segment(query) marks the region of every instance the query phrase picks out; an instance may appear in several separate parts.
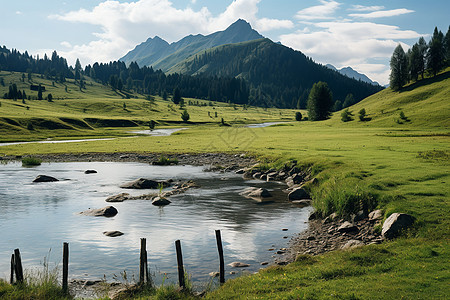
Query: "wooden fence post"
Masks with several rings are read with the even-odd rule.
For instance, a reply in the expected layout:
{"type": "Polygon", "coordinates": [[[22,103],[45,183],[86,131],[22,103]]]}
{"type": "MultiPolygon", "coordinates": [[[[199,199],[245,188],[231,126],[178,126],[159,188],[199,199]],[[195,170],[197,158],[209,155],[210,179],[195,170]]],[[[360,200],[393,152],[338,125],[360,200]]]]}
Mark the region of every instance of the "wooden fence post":
{"type": "Polygon", "coordinates": [[[181,247],[181,243],[180,240],[176,240],[175,242],[177,259],[178,268],[179,286],[183,289],[185,289],[185,280],[183,262],[181,247]]]}
{"type": "Polygon", "coordinates": [[[149,283],[151,282],[148,272],[148,262],[146,246],[146,238],[141,238],[140,260],[139,277],[139,282],[140,284],[149,283]]]}
{"type": "Polygon", "coordinates": [[[66,242],[64,242],[63,245],[63,269],[62,286],[63,292],[66,293],[68,292],[68,274],[69,254],[69,244],[66,242]]]}
{"type": "Polygon", "coordinates": [[[225,283],[225,277],[224,260],[223,249],[222,245],[221,234],[220,230],[215,230],[217,246],[218,248],[220,265],[219,274],[219,280],[221,284],[225,283]]]}
{"type": "Polygon", "coordinates": [[[17,282],[22,283],[23,283],[24,278],[23,274],[23,270],[20,253],[19,249],[15,249],[14,252],[14,268],[17,282]]]}
{"type": "Polygon", "coordinates": [[[10,272],[11,270],[10,277],[10,284],[12,285],[14,282],[14,278],[15,266],[15,262],[14,255],[13,253],[11,257],[11,261],[10,272]]]}

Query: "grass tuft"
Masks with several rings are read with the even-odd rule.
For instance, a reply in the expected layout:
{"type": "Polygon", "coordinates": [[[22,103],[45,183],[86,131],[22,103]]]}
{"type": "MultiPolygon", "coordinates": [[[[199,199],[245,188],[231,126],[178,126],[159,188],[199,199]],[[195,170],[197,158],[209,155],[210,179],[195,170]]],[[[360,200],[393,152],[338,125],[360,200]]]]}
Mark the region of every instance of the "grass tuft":
{"type": "Polygon", "coordinates": [[[22,159],[22,166],[26,167],[35,166],[41,165],[42,162],[43,161],[37,158],[31,157],[26,157],[22,159]]]}

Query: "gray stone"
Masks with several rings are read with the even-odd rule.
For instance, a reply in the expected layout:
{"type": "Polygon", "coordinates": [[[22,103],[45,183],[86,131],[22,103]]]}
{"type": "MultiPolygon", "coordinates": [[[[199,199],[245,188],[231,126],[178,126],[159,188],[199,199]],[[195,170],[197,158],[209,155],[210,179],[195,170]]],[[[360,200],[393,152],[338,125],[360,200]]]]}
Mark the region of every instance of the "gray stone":
{"type": "Polygon", "coordinates": [[[260,178],[262,174],[263,173],[258,172],[254,174],[253,173],[253,178],[256,179],[260,179],[260,178]]]}
{"type": "Polygon", "coordinates": [[[83,173],[88,174],[94,174],[98,172],[95,170],[87,170],[83,173]]]}
{"type": "Polygon", "coordinates": [[[53,177],[45,175],[39,175],[32,181],[37,183],[42,182],[54,182],[59,181],[59,180],[53,177]]]}
{"type": "Polygon", "coordinates": [[[90,209],[86,211],[80,213],[80,214],[88,216],[98,216],[111,217],[115,216],[118,212],[117,209],[112,206],[108,206],[100,209],[90,209]]]}
{"type": "Polygon", "coordinates": [[[278,172],[274,171],[274,172],[267,173],[267,179],[265,180],[270,181],[276,181],[278,178],[278,172]]]}
{"type": "Polygon", "coordinates": [[[106,199],[105,201],[108,202],[122,202],[129,199],[130,195],[131,194],[125,193],[119,193],[121,194],[111,196],[106,199]]]}
{"type": "Polygon", "coordinates": [[[246,171],[246,169],[240,169],[235,172],[237,174],[244,174],[246,171]]]}
{"type": "Polygon", "coordinates": [[[122,232],[118,231],[106,231],[102,233],[105,234],[103,235],[110,237],[115,237],[122,236],[123,234],[122,232]]]}
{"type": "Polygon", "coordinates": [[[249,198],[265,198],[272,197],[272,196],[269,191],[263,188],[249,187],[250,188],[246,188],[241,194],[243,196],[249,198]]]}
{"type": "Polygon", "coordinates": [[[364,211],[360,210],[362,211],[359,211],[355,214],[352,216],[353,221],[356,222],[360,221],[366,218],[367,218],[367,216],[364,212],[364,211]]]}
{"type": "Polygon", "coordinates": [[[379,220],[383,218],[383,214],[382,210],[375,210],[369,213],[369,221],[374,221],[379,220]]]}
{"type": "Polygon", "coordinates": [[[337,231],[343,233],[349,232],[356,231],[358,230],[357,226],[347,221],[346,221],[338,227],[337,231]]]}
{"type": "Polygon", "coordinates": [[[210,272],[209,275],[211,277],[216,278],[214,277],[219,277],[220,273],[218,272],[210,272]]]}
{"type": "Polygon", "coordinates": [[[245,263],[239,262],[233,262],[227,265],[234,268],[238,268],[249,267],[250,265],[245,263]]]}
{"type": "Polygon", "coordinates": [[[295,189],[291,192],[288,195],[288,200],[291,201],[298,200],[309,199],[310,197],[309,193],[302,187],[295,189]]]}
{"type": "Polygon", "coordinates": [[[309,206],[311,205],[312,201],[311,199],[305,199],[301,200],[296,200],[292,201],[292,203],[300,207],[304,207],[309,206]]]}
{"type": "Polygon", "coordinates": [[[364,243],[362,241],[358,240],[350,240],[340,248],[343,249],[351,249],[356,248],[362,246],[364,246],[364,243]]]}
{"type": "Polygon", "coordinates": [[[164,188],[170,185],[171,184],[165,181],[157,181],[141,178],[140,178],[130,182],[126,183],[120,186],[121,188],[132,189],[157,189],[161,186],[164,188]]]}
{"type": "Polygon", "coordinates": [[[167,199],[163,197],[158,197],[160,196],[153,198],[152,204],[156,206],[163,206],[167,205],[171,203],[172,202],[167,199]]]}
{"type": "Polygon", "coordinates": [[[295,185],[299,184],[303,181],[303,177],[298,174],[295,174],[285,179],[286,182],[289,187],[293,187],[295,185]]]}
{"type": "Polygon", "coordinates": [[[394,238],[395,237],[403,230],[411,226],[414,222],[414,218],[410,215],[402,213],[394,213],[391,215],[384,221],[382,229],[382,236],[388,239],[394,238]]]}

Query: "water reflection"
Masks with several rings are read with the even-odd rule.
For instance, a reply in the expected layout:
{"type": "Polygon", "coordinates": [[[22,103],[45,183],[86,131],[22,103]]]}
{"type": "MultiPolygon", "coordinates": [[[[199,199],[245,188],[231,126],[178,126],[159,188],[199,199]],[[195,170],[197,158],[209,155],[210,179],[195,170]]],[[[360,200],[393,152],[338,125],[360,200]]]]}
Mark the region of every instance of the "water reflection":
{"type": "Polygon", "coordinates": [[[266,250],[274,245],[284,247],[287,241],[281,228],[289,228],[289,234],[305,229],[304,221],[310,211],[306,208],[298,208],[285,201],[277,201],[263,205],[239,195],[242,190],[249,186],[261,186],[273,190],[282,187],[277,183],[265,183],[261,181],[244,181],[239,175],[202,172],[203,167],[183,166],[153,166],[141,163],[74,162],[70,163],[46,163],[34,168],[22,168],[19,163],[0,165],[0,277],[8,278],[10,253],[16,248],[20,248],[26,268],[38,265],[50,248],[54,249],[51,260],[58,264],[61,260],[60,251],[63,242],[70,242],[70,276],[97,279],[106,274],[107,278],[124,270],[131,274],[138,274],[139,244],[141,238],[146,237],[150,266],[170,274],[176,274],[176,259],[174,245],[175,239],[181,239],[186,267],[193,276],[193,281],[208,281],[208,272],[217,271],[218,267],[214,230],[221,228],[226,264],[236,260],[242,260],[251,264],[250,271],[259,270],[259,262],[270,260],[272,253],[266,250]],[[90,208],[99,208],[109,205],[104,200],[109,196],[124,192],[139,196],[156,190],[124,190],[119,188],[120,184],[140,177],[161,180],[195,180],[201,187],[170,198],[173,203],[163,208],[154,207],[149,200],[135,200],[112,204],[120,211],[114,218],[81,216],[77,213],[90,208]],[[50,175],[63,181],[47,183],[30,183],[39,174],[50,175]],[[103,236],[102,231],[121,230],[125,235],[114,238],[103,236]],[[83,174],[86,169],[98,170],[96,174],[83,174]]]}

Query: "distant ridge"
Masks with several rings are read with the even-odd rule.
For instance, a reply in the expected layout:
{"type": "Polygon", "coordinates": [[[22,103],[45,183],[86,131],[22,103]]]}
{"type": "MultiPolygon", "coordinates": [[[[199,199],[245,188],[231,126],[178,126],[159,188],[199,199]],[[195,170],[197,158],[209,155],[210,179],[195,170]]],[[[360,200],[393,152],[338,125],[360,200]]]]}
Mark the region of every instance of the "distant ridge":
{"type": "Polygon", "coordinates": [[[170,44],[164,40],[157,36],[151,38],[137,46],[123,57],[119,59],[127,64],[133,62],[137,62],[139,66],[151,66],[155,69],[161,69],[165,71],[192,55],[200,51],[222,45],[243,42],[263,38],[257,31],[253,30],[250,24],[244,20],[240,19],[229,26],[226,30],[213,33],[205,36],[200,34],[196,35],[189,35],[178,41],[170,44]]]}
{"type": "Polygon", "coordinates": [[[326,67],[338,72],[343,75],[347,76],[347,77],[356,79],[357,80],[361,80],[361,81],[376,85],[378,85],[380,84],[374,81],[373,81],[364,74],[360,73],[356,71],[350,67],[346,67],[339,69],[330,64],[327,64],[326,67]]]}
{"type": "Polygon", "coordinates": [[[296,107],[305,108],[308,95],[313,84],[319,81],[327,82],[333,94],[333,99],[343,101],[348,94],[352,94],[357,102],[383,88],[378,85],[374,85],[345,76],[322,65],[316,63],[301,52],[273,42],[266,38],[239,43],[223,45],[201,51],[178,63],[167,72],[171,74],[176,73],[188,75],[198,75],[243,78],[250,84],[250,104],[254,105],[272,107],[270,106],[295,108],[296,107]]]}

